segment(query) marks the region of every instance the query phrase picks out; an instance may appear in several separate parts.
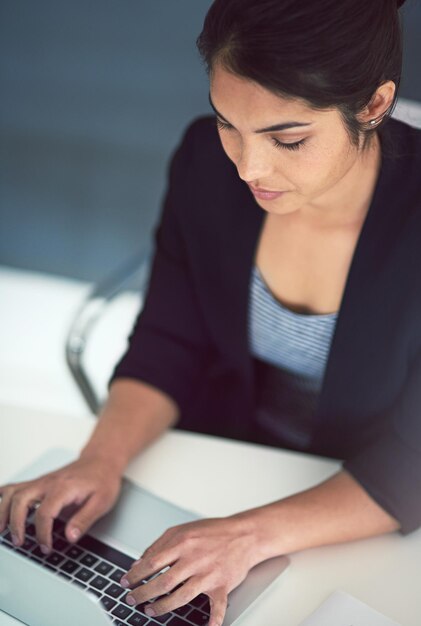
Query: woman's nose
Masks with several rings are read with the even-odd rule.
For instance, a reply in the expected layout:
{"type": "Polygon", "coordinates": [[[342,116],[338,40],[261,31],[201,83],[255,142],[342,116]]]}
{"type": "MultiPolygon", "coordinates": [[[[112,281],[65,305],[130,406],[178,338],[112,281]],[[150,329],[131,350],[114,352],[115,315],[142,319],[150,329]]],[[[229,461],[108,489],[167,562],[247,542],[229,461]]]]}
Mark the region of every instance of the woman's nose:
{"type": "Polygon", "coordinates": [[[255,148],[243,146],[236,163],[238,173],[241,179],[245,181],[265,180],[270,179],[272,172],[272,167],[270,163],[262,152],[262,151],[255,148]]]}

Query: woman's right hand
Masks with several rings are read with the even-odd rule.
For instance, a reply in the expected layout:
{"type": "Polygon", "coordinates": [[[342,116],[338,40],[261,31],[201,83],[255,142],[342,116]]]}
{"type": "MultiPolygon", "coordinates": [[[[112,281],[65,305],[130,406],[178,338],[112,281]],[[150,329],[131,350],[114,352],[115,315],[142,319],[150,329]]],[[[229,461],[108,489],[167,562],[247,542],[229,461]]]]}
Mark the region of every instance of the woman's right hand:
{"type": "Polygon", "coordinates": [[[120,473],[111,467],[107,460],[102,458],[91,457],[80,459],[55,471],[30,481],[0,486],[0,533],[4,530],[8,524],[15,545],[19,546],[23,543],[26,518],[31,507],[38,504],[35,515],[36,538],[42,550],[46,554],[52,550],[52,532],[54,520],[66,506],[76,505],[76,510],[66,524],[65,532],[67,540],[74,543],[86,532],[93,523],[111,509],[115,503],[120,491],[122,477],[120,473]]]}

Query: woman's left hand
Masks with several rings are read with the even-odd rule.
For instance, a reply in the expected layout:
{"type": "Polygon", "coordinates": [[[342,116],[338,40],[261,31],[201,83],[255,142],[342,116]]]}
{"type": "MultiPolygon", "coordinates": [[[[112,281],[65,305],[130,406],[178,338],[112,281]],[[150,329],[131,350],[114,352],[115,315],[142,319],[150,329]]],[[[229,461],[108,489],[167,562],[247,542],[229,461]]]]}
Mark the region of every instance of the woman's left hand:
{"type": "Polygon", "coordinates": [[[141,604],[164,595],[143,609],[149,615],[161,615],[186,604],[202,592],[209,597],[211,612],[209,626],[221,626],[226,612],[228,593],[242,582],[251,568],[264,559],[259,554],[258,542],[254,526],[246,514],[240,514],[229,517],[206,519],[175,526],[169,529],[155,542],[150,546],[122,579],[122,586],[133,588],[125,600],[133,605],[141,604]],[[143,584],[141,582],[165,568],[167,566],[172,566],[157,577],[143,584]]]}

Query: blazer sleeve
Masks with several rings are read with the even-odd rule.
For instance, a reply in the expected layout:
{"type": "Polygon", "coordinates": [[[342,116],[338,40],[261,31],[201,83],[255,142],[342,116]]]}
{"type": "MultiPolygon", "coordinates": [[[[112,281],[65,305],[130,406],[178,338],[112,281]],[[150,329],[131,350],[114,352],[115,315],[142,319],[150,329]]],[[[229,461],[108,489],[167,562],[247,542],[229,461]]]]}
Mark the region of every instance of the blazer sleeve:
{"type": "Polygon", "coordinates": [[[390,412],[386,421],[387,425],[381,436],[358,454],[344,463],[344,467],[382,507],[400,522],[400,530],[404,535],[421,527],[421,349],[412,365],[404,388],[390,412]]]}
{"type": "Polygon", "coordinates": [[[182,142],[171,160],[168,183],[159,225],[155,230],[155,251],[144,306],[138,316],[129,338],[127,350],[114,369],[108,384],[121,376],[141,380],[168,394],[177,404],[182,413],[188,405],[195,388],[206,368],[209,346],[206,330],[192,278],[188,256],[179,219],[188,202],[189,189],[194,182],[192,147],[193,126],[186,131],[182,142]]]}

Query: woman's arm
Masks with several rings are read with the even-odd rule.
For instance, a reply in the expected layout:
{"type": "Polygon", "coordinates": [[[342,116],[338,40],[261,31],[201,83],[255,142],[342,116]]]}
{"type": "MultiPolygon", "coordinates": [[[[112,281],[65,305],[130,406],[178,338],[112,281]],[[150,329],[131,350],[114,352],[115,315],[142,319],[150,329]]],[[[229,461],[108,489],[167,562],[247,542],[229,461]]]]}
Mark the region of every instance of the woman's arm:
{"type": "Polygon", "coordinates": [[[76,461],[58,470],[34,480],[0,487],[0,533],[8,523],[15,543],[20,546],[24,537],[24,527],[29,508],[36,503],[40,503],[35,515],[37,540],[46,554],[50,551],[52,543],[51,534],[54,520],[65,506],[76,505],[78,509],[66,525],[66,536],[71,541],[76,541],[93,523],[113,506],[118,496],[123,472],[130,459],[145,448],[177,421],[178,406],[165,394],[143,382],[121,378],[113,381],[107,401],[100,415],[95,430],[76,461]]]}
{"type": "Polygon", "coordinates": [[[156,388],[141,381],[127,378],[118,378],[111,383],[109,396],[105,405],[100,414],[98,423],[90,439],[81,452],[80,459],[97,458],[104,458],[121,473],[133,457],[144,449],[170,427],[176,423],[178,416],[178,408],[174,401],[167,395],[156,388]]]}
{"type": "Polygon", "coordinates": [[[290,553],[312,547],[349,541],[399,530],[399,523],[376,503],[348,472],[342,471],[317,486],[276,502],[238,514],[244,517],[253,526],[257,545],[263,560],[279,554],[290,553]]]}

